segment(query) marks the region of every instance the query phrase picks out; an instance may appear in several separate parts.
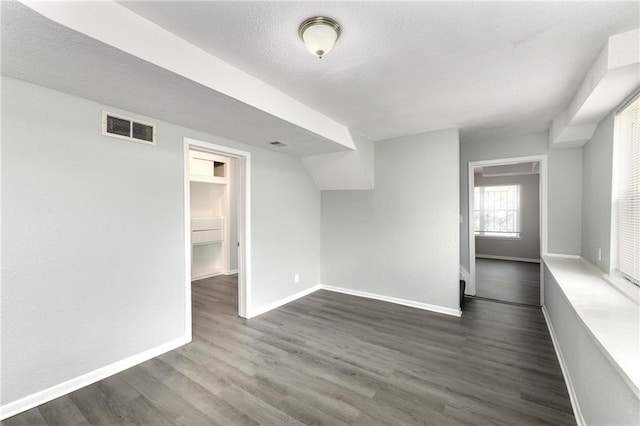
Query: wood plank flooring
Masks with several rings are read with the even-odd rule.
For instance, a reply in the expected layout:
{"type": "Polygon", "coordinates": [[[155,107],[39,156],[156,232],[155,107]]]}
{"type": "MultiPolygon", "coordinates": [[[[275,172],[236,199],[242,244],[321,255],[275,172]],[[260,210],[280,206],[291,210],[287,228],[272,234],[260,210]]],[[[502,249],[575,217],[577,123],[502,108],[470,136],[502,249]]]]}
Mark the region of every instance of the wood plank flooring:
{"type": "Polygon", "coordinates": [[[193,342],[145,363],[4,421],[1,425],[160,424],[211,425],[303,424],[320,425],[563,424],[575,424],[562,374],[540,309],[469,299],[462,319],[391,304],[325,291],[320,291],[251,320],[237,318],[237,280],[233,277],[216,277],[193,282],[193,342]]]}
{"type": "Polygon", "coordinates": [[[540,264],[534,263],[500,260],[476,258],[476,296],[508,302],[539,306],[540,304],[540,264]]]}

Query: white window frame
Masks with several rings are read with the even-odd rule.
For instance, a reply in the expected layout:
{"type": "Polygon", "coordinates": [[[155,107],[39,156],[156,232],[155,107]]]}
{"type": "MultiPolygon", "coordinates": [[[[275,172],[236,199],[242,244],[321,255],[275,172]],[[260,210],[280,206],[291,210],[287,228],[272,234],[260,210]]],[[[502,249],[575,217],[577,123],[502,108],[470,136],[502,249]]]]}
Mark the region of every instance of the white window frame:
{"type": "Polygon", "coordinates": [[[617,204],[618,194],[618,187],[620,176],[619,152],[620,148],[619,134],[620,130],[618,115],[632,103],[640,100],[640,91],[630,97],[616,110],[614,118],[613,163],[611,212],[611,227],[610,256],[611,260],[609,273],[603,277],[617,289],[630,298],[636,303],[640,303],[640,285],[634,282],[628,277],[621,273],[618,268],[619,253],[618,246],[618,208],[617,204]]]}
{"type": "MultiPolygon", "coordinates": [[[[518,196],[516,211],[516,231],[504,235],[500,235],[496,232],[482,230],[480,231],[474,229],[474,234],[476,238],[497,239],[514,240],[518,240],[522,238],[522,228],[521,219],[522,215],[521,196],[521,184],[503,184],[497,185],[476,185],[474,188],[474,193],[477,188],[500,187],[507,187],[511,186],[517,188],[517,198],[518,196]]],[[[484,211],[483,207],[484,205],[484,190],[479,190],[480,198],[479,203],[481,207],[480,212],[484,211]]],[[[483,229],[484,215],[480,214],[480,228],[483,229]]],[[[475,206],[473,206],[474,213],[474,217],[469,219],[473,221],[475,229],[475,206]]]]}

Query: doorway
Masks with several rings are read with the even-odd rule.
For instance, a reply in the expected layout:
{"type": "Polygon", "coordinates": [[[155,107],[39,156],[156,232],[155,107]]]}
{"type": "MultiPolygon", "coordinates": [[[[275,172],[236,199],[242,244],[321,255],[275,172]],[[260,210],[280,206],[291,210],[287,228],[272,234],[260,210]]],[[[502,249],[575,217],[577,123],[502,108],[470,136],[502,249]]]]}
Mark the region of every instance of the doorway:
{"type": "Polygon", "coordinates": [[[223,146],[184,137],[183,153],[184,157],[184,201],[186,317],[187,336],[191,336],[192,312],[192,280],[207,279],[220,275],[238,274],[238,316],[249,319],[251,311],[250,301],[251,277],[250,244],[250,153],[223,146]]]}
{"type": "Polygon", "coordinates": [[[478,297],[510,303],[539,306],[543,301],[542,268],[541,257],[546,251],[547,155],[469,162],[469,257],[470,261],[469,294],[478,297]]]}

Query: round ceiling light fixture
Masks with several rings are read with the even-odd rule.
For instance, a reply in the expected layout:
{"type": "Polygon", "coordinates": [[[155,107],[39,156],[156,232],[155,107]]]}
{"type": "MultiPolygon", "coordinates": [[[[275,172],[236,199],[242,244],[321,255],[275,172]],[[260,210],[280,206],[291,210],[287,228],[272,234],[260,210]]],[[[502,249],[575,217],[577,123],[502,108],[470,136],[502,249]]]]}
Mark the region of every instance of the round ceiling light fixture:
{"type": "Polygon", "coordinates": [[[303,41],[308,51],[319,58],[321,58],[331,51],[337,39],[339,38],[341,31],[339,24],[334,20],[330,18],[321,16],[315,16],[307,19],[301,23],[298,32],[300,37],[303,41]]]}

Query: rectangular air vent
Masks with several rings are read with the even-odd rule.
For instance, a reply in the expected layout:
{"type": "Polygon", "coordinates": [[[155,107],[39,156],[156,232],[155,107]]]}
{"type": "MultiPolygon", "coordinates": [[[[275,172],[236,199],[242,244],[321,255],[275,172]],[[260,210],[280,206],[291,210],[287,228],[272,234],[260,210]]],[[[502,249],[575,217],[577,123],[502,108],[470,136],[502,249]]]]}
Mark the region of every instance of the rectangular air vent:
{"type": "Polygon", "coordinates": [[[283,147],[288,146],[288,144],[284,142],[275,140],[277,141],[274,141],[268,143],[271,145],[277,147],[283,147]]]}
{"type": "Polygon", "coordinates": [[[133,119],[120,116],[103,111],[102,122],[102,134],[108,136],[156,145],[156,134],[155,125],[141,122],[133,119]]]}

